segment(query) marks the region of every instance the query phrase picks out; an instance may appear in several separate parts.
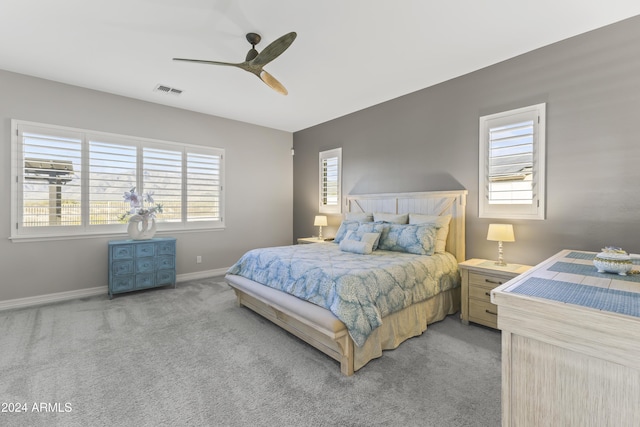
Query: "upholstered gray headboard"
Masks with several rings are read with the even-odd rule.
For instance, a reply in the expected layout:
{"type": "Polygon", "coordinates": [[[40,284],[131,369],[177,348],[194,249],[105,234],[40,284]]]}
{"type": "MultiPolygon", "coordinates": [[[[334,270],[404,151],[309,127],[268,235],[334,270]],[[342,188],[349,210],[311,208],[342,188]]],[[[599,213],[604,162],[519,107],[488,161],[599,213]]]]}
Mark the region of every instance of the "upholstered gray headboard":
{"type": "Polygon", "coordinates": [[[467,190],[455,190],[449,191],[417,192],[352,195],[346,196],[346,212],[378,212],[402,214],[407,213],[434,215],[452,215],[447,242],[446,250],[454,255],[459,262],[465,261],[465,215],[467,190]]]}

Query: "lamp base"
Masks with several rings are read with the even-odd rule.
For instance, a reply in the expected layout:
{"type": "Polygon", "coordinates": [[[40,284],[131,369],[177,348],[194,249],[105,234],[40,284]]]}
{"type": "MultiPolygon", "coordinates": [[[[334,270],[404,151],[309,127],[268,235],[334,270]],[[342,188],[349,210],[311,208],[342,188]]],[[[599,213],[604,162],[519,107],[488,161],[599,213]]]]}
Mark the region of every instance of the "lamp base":
{"type": "Polygon", "coordinates": [[[498,259],[495,263],[495,265],[500,266],[506,266],[508,265],[504,262],[503,255],[503,243],[502,241],[498,241],[498,259]]]}

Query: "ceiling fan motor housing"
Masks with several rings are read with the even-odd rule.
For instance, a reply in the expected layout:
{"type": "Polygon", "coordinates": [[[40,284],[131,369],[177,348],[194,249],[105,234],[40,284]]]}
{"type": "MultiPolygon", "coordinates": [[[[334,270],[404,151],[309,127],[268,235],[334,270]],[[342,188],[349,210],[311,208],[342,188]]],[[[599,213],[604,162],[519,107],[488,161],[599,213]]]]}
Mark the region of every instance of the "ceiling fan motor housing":
{"type": "Polygon", "coordinates": [[[258,55],[258,51],[255,49],[255,45],[259,43],[261,41],[261,37],[259,34],[255,33],[247,33],[246,38],[251,45],[252,45],[252,49],[249,50],[247,54],[245,59],[247,62],[252,60],[258,55]]]}
{"type": "Polygon", "coordinates": [[[249,43],[254,46],[258,44],[261,40],[261,36],[260,35],[256,33],[250,32],[251,33],[247,33],[246,38],[249,43]]]}

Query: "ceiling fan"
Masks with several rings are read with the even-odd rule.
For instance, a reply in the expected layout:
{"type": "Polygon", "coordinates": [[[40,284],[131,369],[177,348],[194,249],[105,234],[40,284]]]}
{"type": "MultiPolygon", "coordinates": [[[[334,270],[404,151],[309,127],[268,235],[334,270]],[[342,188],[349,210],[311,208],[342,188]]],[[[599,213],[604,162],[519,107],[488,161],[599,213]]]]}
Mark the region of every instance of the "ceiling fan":
{"type": "Polygon", "coordinates": [[[287,95],[289,93],[283,85],[263,68],[263,67],[283,53],[293,42],[297,36],[296,32],[291,32],[280,37],[270,44],[259,53],[254,46],[261,41],[261,35],[251,32],[245,35],[248,41],[253,46],[247,53],[245,61],[240,63],[232,63],[215,61],[180,58],[174,58],[172,60],[193,62],[216,65],[233,66],[249,72],[257,76],[266,84],[277,92],[283,95],[287,95]]]}

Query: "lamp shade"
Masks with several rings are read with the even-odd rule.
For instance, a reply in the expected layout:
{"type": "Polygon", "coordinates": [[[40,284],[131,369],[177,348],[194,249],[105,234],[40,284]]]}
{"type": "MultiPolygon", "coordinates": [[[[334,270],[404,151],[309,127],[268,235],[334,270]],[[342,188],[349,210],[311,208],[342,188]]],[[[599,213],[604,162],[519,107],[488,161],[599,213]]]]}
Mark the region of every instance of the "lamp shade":
{"type": "Polygon", "coordinates": [[[515,240],[513,228],[512,224],[490,224],[488,229],[487,240],[491,241],[514,242],[515,240]]]}
{"type": "Polygon", "coordinates": [[[317,215],[319,216],[315,216],[314,225],[315,226],[327,226],[327,217],[322,215],[317,215]]]}

